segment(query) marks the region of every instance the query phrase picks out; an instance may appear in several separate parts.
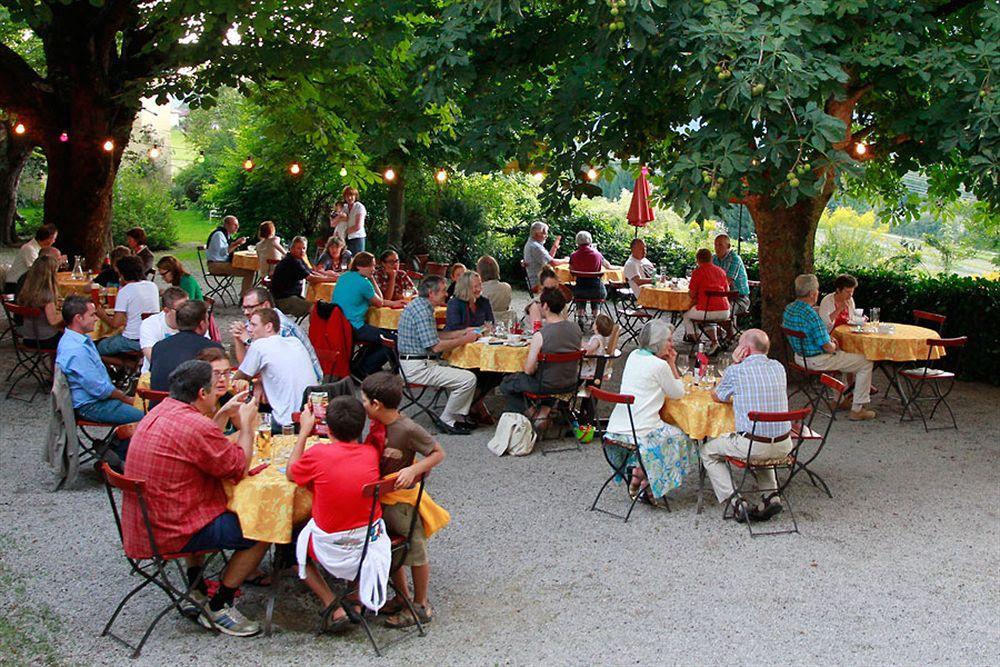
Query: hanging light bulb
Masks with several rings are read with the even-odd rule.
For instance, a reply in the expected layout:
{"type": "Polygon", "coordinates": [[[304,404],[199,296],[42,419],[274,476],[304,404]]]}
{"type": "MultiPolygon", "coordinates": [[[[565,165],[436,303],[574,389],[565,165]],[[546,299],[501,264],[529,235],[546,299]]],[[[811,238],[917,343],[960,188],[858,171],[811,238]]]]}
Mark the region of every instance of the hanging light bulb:
{"type": "Polygon", "coordinates": [[[289,165],[289,171],[291,174],[296,176],[300,174],[302,170],[301,166],[298,162],[294,162],[289,165]]]}
{"type": "Polygon", "coordinates": [[[868,149],[867,145],[863,142],[858,142],[855,146],[854,151],[856,155],[861,156],[865,155],[868,149]]]}
{"type": "Polygon", "coordinates": [[[435,177],[436,181],[440,184],[445,183],[448,177],[446,170],[440,169],[436,172],[435,177]]]}
{"type": "Polygon", "coordinates": [[[253,170],[255,166],[254,162],[249,155],[243,163],[243,168],[248,172],[253,170]]]}
{"type": "Polygon", "coordinates": [[[155,144],[148,150],[148,155],[150,159],[154,160],[160,158],[161,152],[157,144],[155,144]]]}
{"type": "Polygon", "coordinates": [[[598,173],[596,169],[591,167],[586,171],[586,176],[589,181],[595,181],[598,177],[598,173]]]}
{"type": "Polygon", "coordinates": [[[535,181],[539,183],[543,180],[545,176],[543,172],[539,171],[535,171],[532,175],[535,181]]]}
{"type": "Polygon", "coordinates": [[[59,137],[59,141],[65,143],[69,141],[69,136],[67,132],[62,132],[59,137]]]}
{"type": "Polygon", "coordinates": [[[348,173],[346,167],[342,166],[338,174],[342,177],[346,177],[348,173]]]}
{"type": "Polygon", "coordinates": [[[751,166],[755,167],[759,166],[760,162],[756,157],[751,159],[751,166]]]}
{"type": "Polygon", "coordinates": [[[113,140],[107,139],[102,146],[104,151],[108,152],[112,152],[115,147],[113,140]]]}
{"type": "Polygon", "coordinates": [[[385,182],[391,182],[395,180],[396,174],[394,170],[390,167],[385,170],[383,175],[385,182]]]}
{"type": "Polygon", "coordinates": [[[22,123],[17,123],[14,128],[14,133],[18,135],[23,135],[26,131],[26,126],[22,123]]]}

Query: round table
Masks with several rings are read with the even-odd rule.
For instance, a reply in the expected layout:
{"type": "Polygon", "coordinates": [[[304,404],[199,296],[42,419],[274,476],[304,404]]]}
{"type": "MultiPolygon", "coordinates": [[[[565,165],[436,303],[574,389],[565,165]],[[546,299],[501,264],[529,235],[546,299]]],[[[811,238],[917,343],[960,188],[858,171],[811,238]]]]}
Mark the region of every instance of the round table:
{"type": "Polygon", "coordinates": [[[651,285],[646,285],[642,287],[638,301],[639,306],[663,311],[684,312],[690,309],[693,304],[687,289],[664,287],[655,287],[651,285]]]}
{"type": "MultiPolygon", "coordinates": [[[[312,503],[312,495],[310,491],[291,482],[279,468],[285,468],[297,436],[274,435],[272,439],[272,458],[269,466],[256,475],[245,477],[234,485],[226,480],[223,484],[227,497],[227,507],[239,517],[243,535],[248,539],[285,544],[291,542],[293,527],[309,520],[312,503]]],[[[250,466],[251,470],[261,463],[256,448],[254,458],[250,466]]],[[[307,449],[320,439],[311,436],[306,445],[307,449]]]]}
{"type": "Polygon", "coordinates": [[[451,366],[462,368],[505,373],[514,373],[523,371],[525,362],[527,358],[529,346],[514,347],[507,345],[492,345],[482,342],[464,344],[449,351],[444,356],[451,366]]]}
{"type": "Polygon", "coordinates": [[[244,250],[234,252],[232,258],[231,264],[233,268],[250,270],[256,272],[258,269],[258,260],[256,251],[244,250]]]}
{"type": "Polygon", "coordinates": [[[715,402],[712,397],[710,388],[697,387],[691,384],[690,378],[685,377],[686,393],[682,399],[666,399],[660,411],[660,417],[666,422],[677,426],[692,439],[701,440],[735,432],[735,424],[732,404],[715,402]]]}
{"type": "MultiPolygon", "coordinates": [[[[939,334],[932,329],[908,324],[895,324],[895,334],[881,334],[876,331],[871,333],[855,333],[849,325],[842,325],[833,330],[833,335],[842,349],[846,352],[861,354],[870,361],[907,362],[927,360],[930,348],[926,345],[926,340],[940,338],[939,334]]],[[[931,352],[931,359],[941,358],[943,348],[935,347],[931,352]]]]}
{"type": "Polygon", "coordinates": [[[57,281],[58,297],[63,298],[73,295],[89,296],[92,284],[92,279],[86,276],[80,279],[73,278],[72,272],[57,272],[57,281]]]}
{"type": "Polygon", "coordinates": [[[319,301],[331,301],[334,288],[336,282],[326,282],[322,283],[307,283],[305,299],[312,303],[319,301]]]}
{"type": "MultiPolygon", "coordinates": [[[[603,282],[624,282],[623,267],[613,265],[608,269],[604,269],[603,282]]],[[[570,270],[568,264],[555,265],[554,270],[558,280],[563,283],[571,283],[576,281],[570,270]]]]}
{"type": "MultiPolygon", "coordinates": [[[[378,307],[369,309],[366,316],[366,322],[370,325],[379,328],[389,330],[397,330],[403,309],[401,308],[378,307]]],[[[442,319],[446,316],[446,306],[440,306],[435,308],[435,320],[442,319]]]]}

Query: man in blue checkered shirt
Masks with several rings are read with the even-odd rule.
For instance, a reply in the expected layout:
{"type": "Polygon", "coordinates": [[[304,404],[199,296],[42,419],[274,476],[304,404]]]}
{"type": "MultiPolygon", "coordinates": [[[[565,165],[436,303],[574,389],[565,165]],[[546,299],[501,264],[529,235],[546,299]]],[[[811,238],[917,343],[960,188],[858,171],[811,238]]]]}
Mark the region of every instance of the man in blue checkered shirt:
{"type": "Polygon", "coordinates": [[[477,384],[476,377],[471,371],[443,365],[437,358],[441,353],[477,340],[480,334],[473,328],[438,333],[435,318],[435,307],[444,305],[447,298],[447,288],[443,278],[432,274],[423,279],[418,288],[418,296],[407,305],[400,316],[397,347],[401,368],[407,382],[435,388],[439,387],[448,391],[448,400],[440,418],[446,432],[458,435],[468,435],[475,426],[467,418],[474,396],[477,384]]]}
{"type": "Polygon", "coordinates": [[[819,280],[812,274],[798,275],[795,281],[796,300],[785,307],[782,327],[804,333],[806,338],[789,337],[789,344],[795,355],[794,362],[811,370],[828,371],[839,371],[854,375],[853,403],[849,418],[853,422],[873,419],[877,416],[874,410],[869,409],[873,364],[862,355],[839,350],[835,340],[831,338],[826,326],[815,309],[819,294],[819,280]]]}
{"type": "Polygon", "coordinates": [[[736,491],[725,460],[727,456],[746,458],[748,452],[755,458],[780,458],[786,456],[793,446],[790,437],[791,425],[788,421],[753,424],[747,415],[752,411],[769,412],[788,412],[788,407],[785,370],[781,363],[767,357],[770,344],[767,334],[759,329],[749,329],[742,334],[732,354],[735,363],[727,368],[720,383],[713,392],[713,399],[718,402],[732,403],[736,428],[735,432],[709,440],[701,447],[701,458],[705,471],[720,503],[731,502],[737,521],[761,521],[769,519],[782,510],[774,469],[753,470],[763,502],[759,508],[752,508],[736,491]]]}

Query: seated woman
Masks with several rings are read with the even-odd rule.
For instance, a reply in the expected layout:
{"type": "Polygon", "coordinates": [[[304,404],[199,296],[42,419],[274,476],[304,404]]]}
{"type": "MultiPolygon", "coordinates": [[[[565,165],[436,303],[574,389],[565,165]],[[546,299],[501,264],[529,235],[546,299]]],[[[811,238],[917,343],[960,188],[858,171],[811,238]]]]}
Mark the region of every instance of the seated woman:
{"type": "Polygon", "coordinates": [[[829,332],[841,324],[847,324],[855,309],[855,304],[853,296],[858,283],[857,279],[848,274],[841,274],[834,281],[834,292],[827,295],[823,298],[819,306],[819,315],[829,332]]]}
{"type": "Polygon", "coordinates": [[[108,257],[108,264],[103,267],[99,274],[95,277],[94,281],[104,288],[110,286],[119,287],[119,276],[116,267],[117,261],[123,257],[128,256],[133,254],[130,248],[126,246],[116,246],[110,253],[108,257]]]}
{"type": "Polygon", "coordinates": [[[635,400],[632,406],[632,418],[638,443],[634,443],[627,406],[622,404],[616,405],[610,417],[605,438],[609,441],[637,444],[638,452],[649,478],[645,478],[636,458],[636,452],[620,447],[609,446],[609,454],[619,466],[627,457],[633,467],[629,488],[631,496],[644,491],[644,498],[656,505],[666,493],[681,485],[695,459],[695,445],[678,427],[663,422],[659,415],[665,400],[684,398],[685,388],[675,364],[677,354],[672,342],[673,327],[662,320],[655,319],[645,324],[638,337],[638,348],[629,355],[624,369],[619,393],[634,396],[635,400]]]}
{"type": "Polygon", "coordinates": [[[327,240],[324,252],[318,257],[315,268],[324,270],[339,273],[349,270],[352,258],[352,253],[347,249],[344,240],[335,235],[327,240]]]}
{"type": "Polygon", "coordinates": [[[538,283],[542,290],[532,298],[525,309],[528,322],[528,326],[533,332],[541,326],[543,319],[540,303],[540,295],[543,290],[556,290],[561,292],[567,304],[571,302],[574,294],[565,286],[560,283],[553,269],[549,266],[545,266],[539,271],[538,283]]]}
{"type": "MultiPolygon", "coordinates": [[[[610,264],[604,259],[602,255],[593,245],[592,235],[586,231],[580,231],[576,235],[577,250],[570,255],[569,266],[571,271],[594,273],[610,268],[610,264]]],[[[597,277],[576,277],[573,292],[575,299],[606,299],[608,294],[601,278],[597,277]]],[[[592,315],[596,315],[599,304],[595,302],[590,304],[592,315]]],[[[582,316],[582,309],[577,312],[578,318],[582,316]]]]}
{"type": "Polygon", "coordinates": [[[375,263],[374,256],[370,253],[362,251],[354,256],[350,270],[340,276],[335,285],[331,302],[340,307],[353,330],[353,341],[371,343],[365,347],[357,369],[352,369],[362,378],[380,369],[390,358],[388,351],[380,344],[381,330],[365,322],[369,307],[390,307],[401,308],[404,304],[398,301],[384,299],[374,279],[375,263]]]}
{"type": "Polygon", "coordinates": [[[394,250],[390,249],[383,252],[380,257],[380,263],[375,272],[375,280],[379,287],[384,298],[394,300],[401,300],[409,294],[411,296],[415,295],[416,289],[412,279],[400,265],[399,254],[394,250]]]}
{"type": "Polygon", "coordinates": [[[40,254],[28,270],[23,285],[17,295],[16,304],[26,307],[39,309],[42,313],[37,317],[24,318],[21,324],[17,326],[17,331],[24,339],[24,343],[30,347],[49,349],[55,348],[61,336],[64,323],[61,313],[56,306],[58,291],[56,279],[59,263],[57,259],[47,254],[40,254]]]}
{"type": "Polygon", "coordinates": [[[448,275],[450,282],[447,290],[447,294],[449,299],[454,296],[456,285],[459,279],[467,271],[467,267],[461,263],[454,263],[449,270],[448,275]]]}
{"type": "Polygon", "coordinates": [[[263,277],[272,275],[275,264],[268,260],[281,260],[287,253],[276,233],[275,224],[271,221],[264,221],[259,225],[258,234],[259,239],[256,245],[256,251],[258,262],[258,274],[263,277]]]}
{"type": "Polygon", "coordinates": [[[483,255],[477,262],[476,269],[481,278],[483,295],[489,300],[495,316],[500,319],[509,311],[512,297],[512,289],[509,283],[499,281],[500,269],[497,260],[491,256],[483,255]]]}
{"type": "MultiPolygon", "coordinates": [[[[495,321],[490,301],[483,294],[483,284],[479,274],[473,271],[467,271],[460,276],[456,283],[455,294],[448,300],[445,331],[458,331],[473,327],[485,327],[490,330],[495,321]]],[[[480,424],[489,425],[495,423],[483,401],[502,381],[503,373],[471,369],[477,378],[477,387],[470,413],[480,424]]]]}
{"type": "Polygon", "coordinates": [[[156,265],[157,270],[161,278],[166,284],[179,287],[187,293],[189,299],[204,301],[204,296],[202,290],[195,277],[188,273],[179,260],[170,254],[161,258],[156,265]]]}

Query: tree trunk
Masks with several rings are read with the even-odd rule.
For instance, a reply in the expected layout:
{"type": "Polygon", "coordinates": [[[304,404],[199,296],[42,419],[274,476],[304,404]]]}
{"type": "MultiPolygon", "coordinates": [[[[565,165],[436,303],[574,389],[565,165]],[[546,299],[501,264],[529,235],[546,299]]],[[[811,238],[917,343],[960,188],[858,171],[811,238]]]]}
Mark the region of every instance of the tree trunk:
{"type": "Polygon", "coordinates": [[[832,187],[830,191],[811,199],[801,201],[791,207],[773,207],[772,202],[759,198],[753,198],[746,204],[755,225],[758,242],[758,261],[760,273],[762,327],[771,338],[771,357],[784,358],[784,344],[780,329],[785,306],[794,299],[794,281],[797,275],[813,272],[814,245],[816,229],[821,215],[832,193],[832,187]]]}
{"type": "Polygon", "coordinates": [[[405,181],[403,168],[399,166],[394,181],[389,184],[387,212],[388,222],[388,232],[387,245],[394,248],[401,249],[406,224],[405,197],[405,181]]]}
{"type": "Polygon", "coordinates": [[[0,123],[0,245],[16,245],[18,241],[16,237],[15,220],[18,187],[21,174],[33,148],[30,142],[16,140],[11,134],[9,126],[5,123],[0,123]]]}

